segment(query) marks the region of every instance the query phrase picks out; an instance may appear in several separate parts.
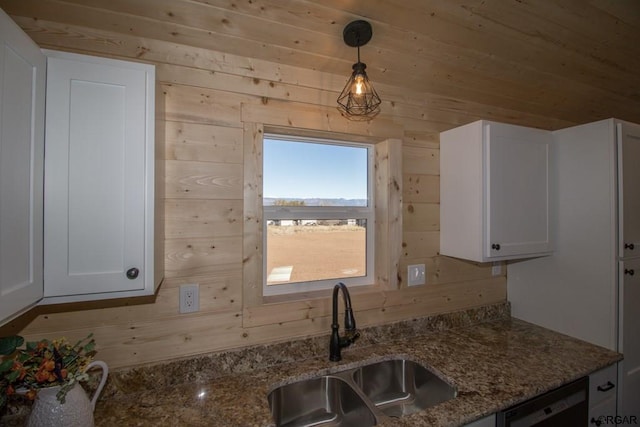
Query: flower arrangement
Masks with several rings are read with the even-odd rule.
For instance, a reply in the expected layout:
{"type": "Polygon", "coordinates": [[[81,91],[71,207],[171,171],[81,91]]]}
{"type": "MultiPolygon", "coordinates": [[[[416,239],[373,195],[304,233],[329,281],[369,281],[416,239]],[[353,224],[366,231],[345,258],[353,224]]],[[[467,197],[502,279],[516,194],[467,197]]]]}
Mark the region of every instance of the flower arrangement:
{"type": "Polygon", "coordinates": [[[24,394],[30,400],[35,399],[38,389],[56,386],[61,386],[59,391],[56,395],[58,400],[63,404],[69,390],[74,386],[77,381],[85,381],[89,378],[85,371],[87,366],[92,360],[96,352],[92,333],[72,345],[64,338],[51,341],[44,339],[33,342],[27,342],[24,348],[20,348],[24,343],[24,339],[19,336],[13,336],[0,338],[0,409],[4,408],[8,400],[8,396],[15,394],[24,394]]]}

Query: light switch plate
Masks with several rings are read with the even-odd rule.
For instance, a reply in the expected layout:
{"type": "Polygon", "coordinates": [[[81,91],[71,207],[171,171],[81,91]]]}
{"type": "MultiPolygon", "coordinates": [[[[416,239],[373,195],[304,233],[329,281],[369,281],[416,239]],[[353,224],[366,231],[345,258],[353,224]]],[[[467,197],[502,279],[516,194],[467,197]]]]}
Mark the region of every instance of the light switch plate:
{"type": "Polygon", "coordinates": [[[409,286],[425,285],[426,276],[425,264],[418,264],[414,265],[408,265],[407,269],[408,285],[409,286]]]}
{"type": "Polygon", "coordinates": [[[502,263],[500,262],[494,262],[491,269],[492,276],[498,276],[502,274],[502,263]]]}

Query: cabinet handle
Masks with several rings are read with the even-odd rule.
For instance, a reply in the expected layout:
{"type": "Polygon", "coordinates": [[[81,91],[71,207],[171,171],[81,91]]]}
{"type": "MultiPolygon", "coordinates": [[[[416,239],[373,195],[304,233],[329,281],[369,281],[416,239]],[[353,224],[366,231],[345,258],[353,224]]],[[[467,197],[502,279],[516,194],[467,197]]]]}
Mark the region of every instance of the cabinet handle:
{"type": "Polygon", "coordinates": [[[633,276],[635,273],[634,269],[625,269],[624,272],[625,275],[628,275],[633,276]]]}
{"type": "Polygon", "coordinates": [[[614,388],[615,386],[612,382],[608,381],[606,385],[602,386],[603,385],[599,385],[597,388],[598,391],[605,392],[610,390],[614,388]]]}
{"type": "Polygon", "coordinates": [[[595,426],[599,426],[603,423],[602,422],[600,419],[596,419],[592,417],[590,421],[591,423],[597,425],[595,426]]]}
{"type": "Polygon", "coordinates": [[[131,280],[133,280],[137,278],[139,274],[139,269],[137,268],[130,268],[126,273],[126,277],[131,280]]]}
{"type": "Polygon", "coordinates": [[[635,247],[633,243],[628,244],[626,243],[625,242],[624,247],[625,249],[634,250],[634,246],[635,247]]]}
{"type": "Polygon", "coordinates": [[[500,249],[500,244],[492,244],[491,248],[497,251],[501,250],[500,249]]]}

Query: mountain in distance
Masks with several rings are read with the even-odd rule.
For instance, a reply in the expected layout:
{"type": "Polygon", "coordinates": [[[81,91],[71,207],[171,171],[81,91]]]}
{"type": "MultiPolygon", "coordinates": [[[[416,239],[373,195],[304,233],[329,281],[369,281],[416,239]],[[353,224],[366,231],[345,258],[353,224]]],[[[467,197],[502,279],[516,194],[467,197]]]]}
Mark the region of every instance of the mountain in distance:
{"type": "Polygon", "coordinates": [[[263,206],[271,206],[275,205],[275,202],[279,200],[283,200],[287,202],[298,202],[303,201],[305,206],[336,206],[359,207],[367,206],[367,199],[351,199],[337,198],[333,199],[329,198],[277,198],[265,197],[263,200],[263,206]]]}

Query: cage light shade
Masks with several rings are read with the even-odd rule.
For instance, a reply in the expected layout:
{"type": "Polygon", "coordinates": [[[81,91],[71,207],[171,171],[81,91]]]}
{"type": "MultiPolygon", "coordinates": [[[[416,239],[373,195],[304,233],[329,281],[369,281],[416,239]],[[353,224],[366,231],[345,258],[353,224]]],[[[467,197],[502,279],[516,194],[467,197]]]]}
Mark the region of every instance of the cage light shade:
{"type": "Polygon", "coordinates": [[[380,111],[381,100],[368,78],[365,70],[367,65],[361,62],[357,62],[353,67],[353,71],[344,88],[338,98],[338,109],[344,116],[352,120],[369,120],[376,116],[380,111]]]}

